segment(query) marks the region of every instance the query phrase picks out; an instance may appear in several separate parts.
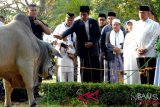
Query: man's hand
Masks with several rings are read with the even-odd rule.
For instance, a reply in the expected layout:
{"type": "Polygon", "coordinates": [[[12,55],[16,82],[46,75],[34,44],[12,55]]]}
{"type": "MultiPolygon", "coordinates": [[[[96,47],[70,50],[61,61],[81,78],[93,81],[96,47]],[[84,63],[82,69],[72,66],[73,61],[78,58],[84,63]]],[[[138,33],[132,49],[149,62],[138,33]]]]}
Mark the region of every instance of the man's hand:
{"type": "Polygon", "coordinates": [[[59,35],[54,35],[54,37],[61,40],[63,38],[59,35]]]}
{"type": "MultiPolygon", "coordinates": [[[[67,36],[63,38],[63,41],[67,41],[67,36]]],[[[60,37],[59,39],[61,39],[60,37]]]]}
{"type": "Polygon", "coordinates": [[[136,50],[138,55],[143,55],[143,50],[141,48],[137,48],[136,50]]]}
{"type": "Polygon", "coordinates": [[[38,20],[34,20],[34,22],[37,26],[38,25],[42,26],[44,24],[42,22],[38,20]]]}
{"type": "Polygon", "coordinates": [[[116,47],[112,50],[117,54],[121,54],[121,49],[117,47],[116,47]]]}
{"type": "Polygon", "coordinates": [[[103,51],[100,55],[100,58],[105,59],[105,53],[103,51]]]}
{"type": "Polygon", "coordinates": [[[93,45],[93,43],[91,42],[86,42],[85,45],[86,48],[91,48],[93,45]]]}
{"type": "Polygon", "coordinates": [[[136,50],[138,55],[143,55],[148,52],[148,50],[143,48],[137,48],[136,50]]]}
{"type": "Polygon", "coordinates": [[[149,51],[146,49],[142,49],[142,53],[145,54],[149,51]]]}
{"type": "Polygon", "coordinates": [[[41,28],[42,28],[44,33],[48,35],[52,34],[51,33],[51,30],[44,24],[39,20],[35,19],[37,20],[34,20],[34,23],[37,25],[41,26],[41,28]]]}

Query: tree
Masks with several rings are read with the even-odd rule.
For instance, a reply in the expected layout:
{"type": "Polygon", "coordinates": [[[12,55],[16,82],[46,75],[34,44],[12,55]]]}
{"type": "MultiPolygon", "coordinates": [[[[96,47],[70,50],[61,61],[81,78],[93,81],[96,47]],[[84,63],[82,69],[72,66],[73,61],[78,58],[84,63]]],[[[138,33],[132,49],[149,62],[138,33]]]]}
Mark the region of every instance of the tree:
{"type": "Polygon", "coordinates": [[[97,14],[101,12],[106,13],[110,12],[108,11],[113,11],[117,13],[117,18],[120,18],[122,22],[124,22],[130,19],[134,19],[136,20],[140,19],[138,17],[138,9],[140,5],[148,5],[155,14],[155,16],[158,22],[158,19],[160,19],[160,12],[159,14],[160,8],[160,0],[92,0],[91,4],[94,9],[92,10],[92,14],[93,13],[95,18],[97,18],[97,14]]]}
{"type": "Polygon", "coordinates": [[[27,7],[30,3],[34,3],[38,5],[39,11],[38,17],[46,23],[48,23],[50,28],[55,28],[56,25],[64,21],[65,16],[67,12],[73,12],[77,17],[79,14],[79,6],[84,5],[89,5],[91,8],[91,17],[96,18],[98,17],[98,13],[102,12],[107,14],[110,11],[115,11],[117,14],[117,18],[120,18],[122,22],[124,22],[130,19],[133,19],[138,20],[138,7],[141,5],[146,5],[150,6],[150,7],[155,14],[155,18],[156,18],[158,22],[160,19],[160,12],[159,14],[160,8],[160,0],[31,0],[0,0],[0,14],[6,17],[7,21],[7,22],[11,20],[13,16],[19,12],[26,13],[27,7]]]}
{"type": "Polygon", "coordinates": [[[51,13],[50,10],[52,10],[53,6],[54,8],[55,0],[32,0],[30,3],[29,0],[0,0],[0,14],[6,17],[8,23],[12,18],[12,17],[18,13],[25,13],[26,15],[27,11],[27,6],[31,3],[37,4],[39,9],[39,14],[38,14],[41,19],[46,19],[47,16],[48,18],[51,13]]]}
{"type": "Polygon", "coordinates": [[[77,17],[79,14],[79,7],[82,5],[90,5],[90,1],[92,0],[57,0],[54,7],[52,8],[51,13],[52,13],[51,16],[50,20],[48,20],[51,24],[53,29],[54,28],[55,28],[57,24],[58,24],[64,21],[65,16],[67,12],[71,12],[75,14],[77,17]]]}

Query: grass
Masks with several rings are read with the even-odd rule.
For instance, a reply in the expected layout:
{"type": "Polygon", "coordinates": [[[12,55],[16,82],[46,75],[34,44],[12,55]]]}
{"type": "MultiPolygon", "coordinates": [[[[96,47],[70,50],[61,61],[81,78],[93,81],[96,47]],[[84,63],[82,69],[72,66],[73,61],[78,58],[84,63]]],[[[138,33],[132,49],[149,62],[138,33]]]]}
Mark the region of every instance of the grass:
{"type": "MultiPolygon", "coordinates": [[[[60,105],[48,104],[47,102],[43,102],[42,99],[43,98],[38,98],[37,100],[36,98],[37,107],[64,107],[60,105]]],[[[11,102],[13,103],[12,107],[28,107],[28,101],[24,102],[11,102]]],[[[43,79],[42,84],[45,83],[56,83],[56,76],[51,77],[54,79],[48,80],[44,80],[43,79]]],[[[1,101],[0,99],[0,107],[3,107],[4,101],[1,101]]]]}
{"type": "MultiPolygon", "coordinates": [[[[36,98],[37,106],[38,107],[62,107],[59,105],[49,105],[45,102],[41,101],[42,99],[43,98],[38,98],[37,100],[36,98]]],[[[28,107],[28,101],[24,102],[13,102],[12,101],[13,105],[12,107],[28,107]]],[[[42,84],[45,83],[55,83],[56,82],[56,78],[57,77],[53,76],[53,79],[49,80],[43,80],[42,84]]],[[[0,99],[0,107],[3,107],[4,101],[1,101],[0,99]]]]}

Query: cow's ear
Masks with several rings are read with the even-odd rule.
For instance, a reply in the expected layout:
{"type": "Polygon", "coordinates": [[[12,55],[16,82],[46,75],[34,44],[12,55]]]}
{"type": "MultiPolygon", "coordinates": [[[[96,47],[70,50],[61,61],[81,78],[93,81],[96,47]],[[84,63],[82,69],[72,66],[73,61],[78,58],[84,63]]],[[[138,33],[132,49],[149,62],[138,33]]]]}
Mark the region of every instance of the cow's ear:
{"type": "Polygon", "coordinates": [[[62,57],[58,51],[51,45],[48,45],[49,53],[51,55],[52,55],[62,58],[62,57]]]}

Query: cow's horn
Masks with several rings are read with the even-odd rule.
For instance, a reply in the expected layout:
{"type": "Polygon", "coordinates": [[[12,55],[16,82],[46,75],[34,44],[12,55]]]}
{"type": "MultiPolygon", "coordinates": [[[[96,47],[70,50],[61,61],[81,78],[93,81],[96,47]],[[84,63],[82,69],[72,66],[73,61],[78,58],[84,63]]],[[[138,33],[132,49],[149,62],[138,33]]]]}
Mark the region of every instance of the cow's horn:
{"type": "Polygon", "coordinates": [[[60,54],[53,46],[49,44],[48,47],[49,47],[49,51],[51,51],[51,54],[58,57],[62,58],[62,56],[60,54]]]}

